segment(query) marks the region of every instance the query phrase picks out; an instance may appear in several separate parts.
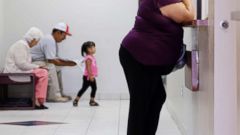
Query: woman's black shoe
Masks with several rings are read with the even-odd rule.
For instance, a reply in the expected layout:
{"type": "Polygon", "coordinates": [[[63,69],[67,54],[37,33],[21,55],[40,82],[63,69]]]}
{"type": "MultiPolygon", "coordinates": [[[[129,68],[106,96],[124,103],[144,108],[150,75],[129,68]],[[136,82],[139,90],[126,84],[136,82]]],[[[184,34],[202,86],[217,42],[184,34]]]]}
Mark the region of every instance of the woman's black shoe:
{"type": "Polygon", "coordinates": [[[43,109],[47,109],[49,108],[44,105],[41,105],[41,108],[43,109]]]}
{"type": "Polygon", "coordinates": [[[34,109],[38,110],[42,110],[43,109],[41,105],[39,106],[38,107],[36,104],[34,109]]]}
{"type": "Polygon", "coordinates": [[[73,102],[73,106],[76,107],[78,106],[78,100],[75,99],[73,102]]]}

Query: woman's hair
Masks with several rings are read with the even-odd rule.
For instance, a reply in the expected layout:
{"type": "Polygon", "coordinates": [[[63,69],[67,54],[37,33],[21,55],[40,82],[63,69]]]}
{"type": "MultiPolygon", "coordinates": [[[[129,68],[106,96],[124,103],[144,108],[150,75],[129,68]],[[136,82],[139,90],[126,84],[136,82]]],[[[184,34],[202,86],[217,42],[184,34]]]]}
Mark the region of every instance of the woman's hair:
{"type": "Polygon", "coordinates": [[[33,28],[30,28],[26,34],[24,35],[24,39],[29,42],[30,42],[35,39],[36,40],[40,40],[43,36],[43,34],[41,30],[35,27],[31,27],[33,28]]]}
{"type": "Polygon", "coordinates": [[[81,51],[82,56],[84,56],[84,54],[88,54],[88,50],[87,52],[88,48],[95,47],[95,43],[91,41],[86,41],[88,42],[83,43],[81,51]]]}

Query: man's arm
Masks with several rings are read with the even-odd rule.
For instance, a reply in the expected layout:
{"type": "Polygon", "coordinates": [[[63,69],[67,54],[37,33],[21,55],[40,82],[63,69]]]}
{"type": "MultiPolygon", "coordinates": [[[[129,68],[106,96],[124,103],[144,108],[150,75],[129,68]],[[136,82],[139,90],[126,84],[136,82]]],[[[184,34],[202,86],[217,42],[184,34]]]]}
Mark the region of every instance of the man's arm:
{"type": "Polygon", "coordinates": [[[76,66],[76,63],[73,61],[68,60],[56,59],[50,59],[52,60],[48,60],[48,62],[53,64],[57,66],[76,66]]]}

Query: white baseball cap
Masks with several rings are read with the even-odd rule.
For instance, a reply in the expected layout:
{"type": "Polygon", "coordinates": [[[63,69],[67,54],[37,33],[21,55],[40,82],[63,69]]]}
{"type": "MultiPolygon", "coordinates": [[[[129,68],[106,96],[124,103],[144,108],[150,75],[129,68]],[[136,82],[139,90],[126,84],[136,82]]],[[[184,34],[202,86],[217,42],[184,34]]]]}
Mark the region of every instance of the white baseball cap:
{"type": "Polygon", "coordinates": [[[58,23],[58,24],[54,26],[54,30],[55,29],[65,32],[68,36],[72,36],[72,35],[69,31],[69,27],[66,23],[60,22],[62,23],[58,23]]]}

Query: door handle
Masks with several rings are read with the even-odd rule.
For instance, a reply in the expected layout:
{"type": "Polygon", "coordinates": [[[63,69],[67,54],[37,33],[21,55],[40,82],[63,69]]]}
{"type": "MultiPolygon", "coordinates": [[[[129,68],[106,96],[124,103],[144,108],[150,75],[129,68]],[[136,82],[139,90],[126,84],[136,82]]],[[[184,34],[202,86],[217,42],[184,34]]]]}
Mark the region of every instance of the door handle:
{"type": "Polygon", "coordinates": [[[229,22],[226,20],[224,20],[220,22],[220,27],[223,29],[228,29],[229,27],[229,22]]]}
{"type": "Polygon", "coordinates": [[[231,12],[231,20],[238,21],[240,21],[240,11],[235,11],[231,12]]]}

